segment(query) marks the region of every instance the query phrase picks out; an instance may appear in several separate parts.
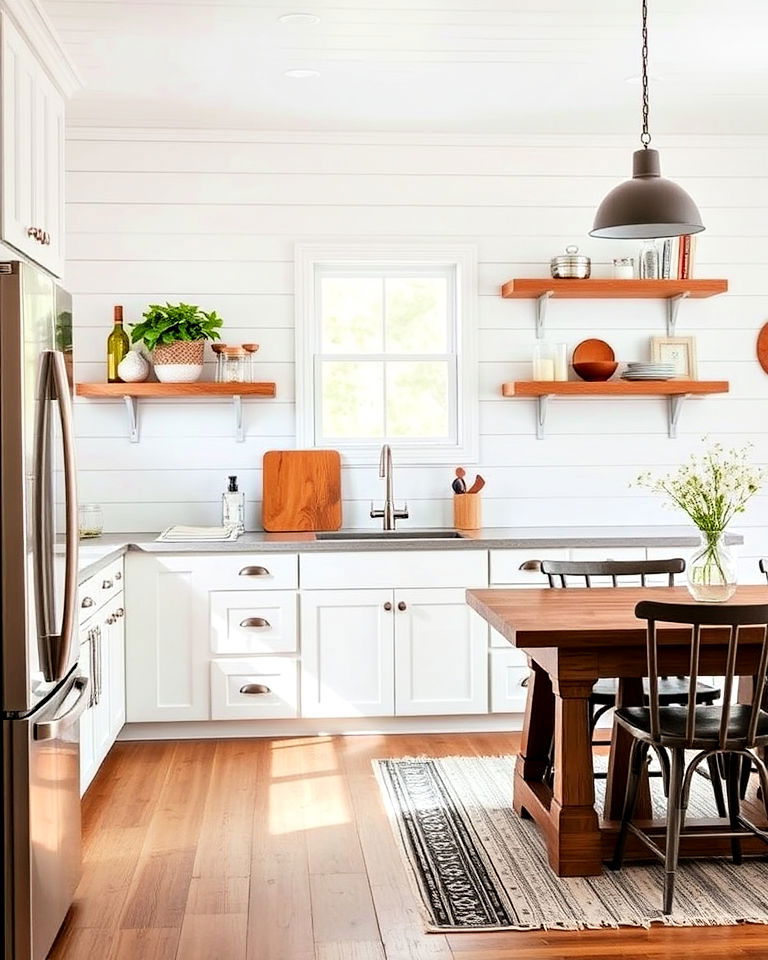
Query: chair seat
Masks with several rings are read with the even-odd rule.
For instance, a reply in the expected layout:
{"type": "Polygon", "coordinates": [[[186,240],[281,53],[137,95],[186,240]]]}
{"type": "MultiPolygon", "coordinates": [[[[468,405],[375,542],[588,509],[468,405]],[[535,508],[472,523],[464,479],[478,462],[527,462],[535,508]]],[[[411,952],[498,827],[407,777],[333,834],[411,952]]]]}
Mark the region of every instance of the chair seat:
{"type": "MultiPolygon", "coordinates": [[[[696,706],[695,738],[691,745],[692,749],[717,749],[719,741],[719,730],[721,718],[721,706],[696,706]]],[[[659,708],[660,740],[664,746],[684,746],[686,721],[689,710],[686,706],[667,706],[659,708]]],[[[615,710],[615,719],[638,739],[647,741],[651,739],[650,709],[646,707],[626,707],[615,710]]],[[[746,738],[751,709],[750,705],[733,705],[728,725],[727,744],[730,749],[739,749],[743,747],[746,738]]],[[[756,739],[758,745],[768,744],[768,713],[761,710],[759,714],[756,739]]]]}
{"type": "MultiPolygon", "coordinates": [[[[659,703],[663,706],[688,704],[689,678],[668,677],[659,679],[659,703]]],[[[600,705],[613,706],[616,700],[617,681],[613,679],[601,679],[594,685],[591,697],[593,702],[600,705]]],[[[711,704],[720,697],[720,690],[705,683],[697,683],[696,692],[696,704],[711,704]]],[[[649,697],[649,682],[647,678],[643,680],[644,695],[647,701],[649,697]]]]}

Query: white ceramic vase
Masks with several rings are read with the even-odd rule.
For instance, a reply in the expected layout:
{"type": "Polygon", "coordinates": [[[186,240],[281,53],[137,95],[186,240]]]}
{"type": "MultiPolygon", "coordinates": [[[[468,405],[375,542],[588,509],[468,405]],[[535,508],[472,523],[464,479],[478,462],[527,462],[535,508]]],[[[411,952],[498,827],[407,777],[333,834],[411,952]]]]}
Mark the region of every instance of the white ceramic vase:
{"type": "Polygon", "coordinates": [[[118,366],[117,371],[118,376],[125,383],[142,382],[148,378],[150,369],[149,362],[137,348],[128,352],[118,366]]]}

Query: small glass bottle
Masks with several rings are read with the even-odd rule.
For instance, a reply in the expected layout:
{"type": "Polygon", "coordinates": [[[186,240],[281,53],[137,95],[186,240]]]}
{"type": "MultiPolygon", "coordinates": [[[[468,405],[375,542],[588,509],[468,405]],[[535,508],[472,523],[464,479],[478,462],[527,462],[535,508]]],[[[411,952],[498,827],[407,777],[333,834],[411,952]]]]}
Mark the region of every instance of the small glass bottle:
{"type": "Polygon", "coordinates": [[[103,513],[100,504],[80,504],[78,508],[78,515],[79,535],[80,539],[85,539],[99,537],[103,531],[103,513]]]}
{"type": "Polygon", "coordinates": [[[639,257],[639,275],[641,279],[660,279],[660,262],[658,246],[655,239],[649,239],[642,244],[639,257]]]}
{"type": "Polygon", "coordinates": [[[630,257],[613,258],[613,277],[616,279],[634,279],[634,258],[630,257]]]}
{"type": "Polygon", "coordinates": [[[226,383],[232,383],[247,382],[248,378],[247,361],[248,353],[240,346],[225,346],[218,358],[221,365],[221,370],[220,381],[226,383]]]}
{"type": "Polygon", "coordinates": [[[245,497],[243,492],[238,491],[237,476],[229,476],[228,490],[222,496],[222,525],[227,528],[236,529],[239,535],[244,532],[245,497]]]}

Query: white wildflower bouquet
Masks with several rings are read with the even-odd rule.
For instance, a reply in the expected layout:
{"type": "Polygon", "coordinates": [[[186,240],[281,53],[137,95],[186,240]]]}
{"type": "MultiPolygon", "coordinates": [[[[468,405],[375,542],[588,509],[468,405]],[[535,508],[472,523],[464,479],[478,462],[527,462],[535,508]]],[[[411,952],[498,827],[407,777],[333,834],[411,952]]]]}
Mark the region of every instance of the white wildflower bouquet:
{"type": "Polygon", "coordinates": [[[766,479],[766,472],[750,463],[751,444],[739,449],[734,448],[726,449],[718,442],[701,455],[694,455],[674,473],[655,478],[648,472],[639,476],[635,484],[648,488],[651,492],[665,495],[689,516],[698,529],[704,534],[721,535],[735,515],[744,512],[747,503],[760,489],[766,479]]]}

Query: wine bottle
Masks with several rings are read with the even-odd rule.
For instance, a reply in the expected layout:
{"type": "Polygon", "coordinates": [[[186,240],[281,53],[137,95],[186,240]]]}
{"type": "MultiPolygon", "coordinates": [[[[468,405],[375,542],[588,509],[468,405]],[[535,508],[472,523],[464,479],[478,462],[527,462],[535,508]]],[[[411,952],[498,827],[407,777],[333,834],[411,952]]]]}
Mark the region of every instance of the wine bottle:
{"type": "Polygon", "coordinates": [[[114,308],[114,326],[107,340],[107,380],[111,383],[122,382],[117,372],[118,366],[129,350],[129,339],[123,328],[123,307],[117,304],[114,308]]]}

